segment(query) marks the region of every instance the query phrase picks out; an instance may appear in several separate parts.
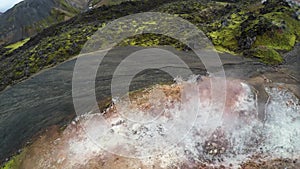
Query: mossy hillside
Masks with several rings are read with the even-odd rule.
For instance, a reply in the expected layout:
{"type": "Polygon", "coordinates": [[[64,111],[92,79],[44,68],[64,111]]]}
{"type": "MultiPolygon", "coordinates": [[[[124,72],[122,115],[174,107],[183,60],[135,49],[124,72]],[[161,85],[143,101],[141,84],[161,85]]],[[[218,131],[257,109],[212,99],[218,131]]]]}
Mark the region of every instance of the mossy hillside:
{"type": "Polygon", "coordinates": [[[106,23],[114,19],[134,13],[144,12],[149,11],[160,5],[171,2],[171,0],[153,0],[155,1],[131,2],[124,2],[119,5],[115,5],[110,7],[104,6],[97,9],[93,9],[87,12],[77,16],[63,23],[47,28],[36,36],[32,37],[27,43],[11,52],[7,52],[4,47],[0,47],[0,53],[5,52],[0,58],[1,63],[0,66],[0,90],[3,90],[7,86],[18,82],[47,67],[50,67],[62,62],[78,54],[85,43],[93,33],[106,23]]]}
{"type": "MultiPolygon", "coordinates": [[[[278,5],[281,0],[278,0],[261,4],[260,1],[254,1],[245,5],[244,3],[212,2],[200,2],[196,0],[179,1],[163,0],[156,0],[152,1],[134,1],[124,2],[120,5],[106,6],[91,10],[81,14],[63,23],[50,27],[31,39],[21,47],[8,52],[6,48],[0,47],[0,53],[3,53],[0,58],[1,63],[0,68],[0,91],[6,86],[18,82],[47,67],[53,66],[66,60],[79,53],[84,44],[94,32],[104,24],[110,21],[130,14],[149,11],[164,12],[179,16],[191,22],[197,26],[211,39],[217,50],[237,54],[249,54],[248,50],[254,50],[260,46],[264,46],[277,52],[290,50],[299,39],[300,25],[299,21],[293,16],[297,10],[283,3],[278,5]]],[[[126,39],[119,45],[155,46],[166,45],[170,45],[182,50],[188,49],[186,46],[176,40],[166,36],[150,34],[144,34],[126,39]]],[[[271,57],[263,62],[278,63],[277,57],[275,57],[273,62],[271,57]]]]}
{"type": "Polygon", "coordinates": [[[233,51],[234,52],[250,54],[247,50],[253,50],[260,46],[264,46],[271,50],[274,55],[274,61],[272,61],[272,57],[268,56],[269,59],[264,60],[264,63],[273,64],[277,64],[281,63],[282,59],[278,59],[278,51],[288,51],[292,49],[299,38],[300,27],[300,22],[294,16],[296,10],[279,0],[277,1],[273,1],[267,2],[263,4],[258,5],[256,9],[250,6],[239,8],[239,12],[231,14],[231,16],[227,16],[226,21],[226,25],[223,24],[221,28],[216,31],[209,32],[208,35],[216,46],[217,49],[233,51]],[[236,15],[239,17],[230,17],[236,15]],[[276,50],[276,55],[275,53],[273,50],[276,50]]]}
{"type": "Polygon", "coordinates": [[[55,65],[58,63],[62,62],[79,53],[83,45],[87,40],[88,36],[92,36],[90,35],[99,28],[92,26],[88,26],[83,29],[73,29],[68,32],[58,35],[60,36],[48,37],[43,40],[43,41],[33,48],[24,53],[21,51],[17,53],[23,53],[23,55],[13,61],[12,67],[5,70],[5,73],[12,76],[14,80],[20,78],[29,76],[47,67],[55,65]]]}
{"type": "MultiPolygon", "coordinates": [[[[189,1],[174,2],[166,4],[154,10],[158,12],[163,12],[175,15],[183,18],[189,21],[197,26],[211,38],[213,43],[219,51],[224,51],[232,53],[236,53],[238,50],[238,42],[237,38],[240,33],[240,23],[247,19],[247,14],[245,17],[245,12],[239,10],[240,7],[235,4],[226,2],[201,2],[193,0],[187,0],[189,1]]],[[[150,38],[148,36],[144,36],[145,39],[149,39],[150,42],[136,42],[142,38],[138,37],[138,39],[134,40],[128,40],[133,43],[127,43],[136,45],[142,44],[142,46],[151,46],[153,41],[153,45],[161,44],[158,39],[150,38]]],[[[170,43],[168,45],[175,46],[179,46],[174,44],[170,43]]],[[[179,49],[184,49],[187,47],[181,47],[179,49]]],[[[166,37],[162,40],[166,41],[166,37]]]]}
{"type": "Polygon", "coordinates": [[[169,3],[164,5],[152,11],[157,12],[161,12],[171,14],[182,18],[187,20],[197,26],[201,30],[206,33],[212,31],[216,30],[220,28],[220,22],[219,22],[222,18],[223,16],[228,14],[235,8],[236,8],[235,4],[233,4],[222,2],[202,2],[195,0],[186,0],[188,1],[184,1],[169,3]]]}
{"type": "MultiPolygon", "coordinates": [[[[248,54],[247,50],[255,49],[259,46],[266,46],[269,48],[279,51],[288,51],[292,49],[299,36],[300,28],[299,26],[300,22],[294,16],[296,10],[283,1],[279,0],[269,1],[263,4],[259,1],[255,0],[240,4],[236,4],[225,2],[221,2],[199,3],[199,1],[191,1],[174,2],[163,5],[153,11],[170,13],[183,18],[191,22],[199,27],[199,29],[203,30],[212,41],[216,49],[220,52],[226,52],[234,54],[244,54],[245,51],[248,54]],[[283,26],[277,23],[284,23],[283,26]],[[214,11],[211,10],[213,5],[214,11]]],[[[167,44],[175,47],[179,49],[186,49],[178,41],[173,41],[169,38],[152,35],[152,38],[148,35],[140,35],[128,39],[122,44],[142,46],[154,46],[167,44]]],[[[273,63],[278,63],[274,57],[275,61],[273,63]]]]}
{"type": "MultiPolygon", "coordinates": [[[[297,42],[299,31],[299,26],[300,22],[294,16],[296,10],[291,7],[280,1],[275,1],[271,2],[267,2],[264,4],[259,4],[255,3],[251,5],[247,6],[241,6],[237,10],[242,12],[233,13],[240,15],[238,18],[234,17],[229,17],[225,18],[227,26],[222,25],[222,27],[216,31],[210,32],[208,35],[212,40],[215,45],[224,49],[243,53],[249,49],[253,49],[261,45],[269,47],[276,50],[284,50],[286,51],[291,50],[295,43],[295,36],[297,42]],[[285,23],[283,25],[277,24],[279,23],[285,23]],[[276,6],[271,8],[270,6],[276,6]],[[233,38],[235,35],[236,39],[233,38]],[[238,46],[236,45],[238,42],[238,46]]],[[[215,25],[221,25],[216,23],[215,25]]]]}
{"type": "MultiPolygon", "coordinates": [[[[202,30],[218,29],[213,25],[215,20],[219,20],[222,16],[230,11],[233,7],[227,3],[213,2],[201,2],[194,0],[188,0],[186,1],[181,1],[168,3],[161,6],[151,11],[160,12],[171,14],[180,17],[189,21],[197,26],[202,30]]],[[[172,46],[180,50],[185,50],[189,48],[181,42],[175,39],[163,35],[147,34],[143,34],[141,35],[137,35],[124,40],[124,41],[119,44],[120,46],[124,46],[128,45],[148,47],[151,46],[166,46],[164,45],[172,46]]],[[[130,23],[133,24],[135,23],[130,23]]],[[[141,28],[136,28],[139,29],[141,28]]]]}

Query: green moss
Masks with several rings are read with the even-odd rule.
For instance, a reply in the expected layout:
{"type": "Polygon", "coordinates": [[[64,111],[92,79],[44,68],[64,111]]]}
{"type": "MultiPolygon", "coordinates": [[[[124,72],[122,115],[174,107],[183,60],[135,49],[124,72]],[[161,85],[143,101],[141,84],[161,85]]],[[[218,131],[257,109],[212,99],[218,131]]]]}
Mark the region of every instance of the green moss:
{"type": "Polygon", "coordinates": [[[143,34],[141,35],[137,35],[126,39],[117,45],[120,46],[140,46],[144,47],[167,46],[172,46],[177,49],[180,50],[186,49],[187,48],[186,45],[185,45],[179,41],[170,37],[164,35],[150,34],[143,34]]]}
{"type": "Polygon", "coordinates": [[[275,8],[270,8],[270,5],[266,6],[261,4],[255,1],[255,3],[244,6],[238,10],[236,10],[240,12],[234,12],[228,15],[224,15],[221,20],[209,25],[207,36],[209,36],[218,51],[230,51],[234,53],[238,53],[250,49],[254,49],[260,46],[265,46],[272,49],[277,50],[281,50],[288,51],[292,49],[297,41],[299,41],[300,37],[300,22],[293,17],[295,10],[287,6],[281,5],[276,5],[277,0],[271,5],[275,8]]]}
{"type": "Polygon", "coordinates": [[[238,47],[238,43],[235,36],[234,30],[228,29],[221,29],[223,30],[212,32],[209,35],[214,45],[219,46],[219,48],[224,48],[229,50],[232,51],[236,50],[238,47]]]}
{"type": "Polygon", "coordinates": [[[31,39],[30,38],[26,38],[28,39],[25,39],[21,41],[15,43],[7,46],[4,48],[10,49],[9,53],[10,52],[11,52],[17,49],[22,46],[27,42],[31,39]]]}
{"type": "MultiPolygon", "coordinates": [[[[240,13],[235,13],[231,14],[227,20],[226,19],[227,25],[225,26],[221,26],[223,27],[215,31],[210,32],[208,35],[212,41],[215,46],[216,44],[216,49],[220,51],[225,51],[231,53],[235,53],[237,52],[239,47],[238,42],[238,40],[237,40],[241,33],[240,28],[241,23],[248,18],[242,13],[244,12],[238,12],[240,13]]],[[[213,23],[216,25],[223,25],[220,23],[213,23]]]]}
{"type": "Polygon", "coordinates": [[[15,156],[14,156],[6,163],[5,164],[1,169],[19,169],[22,161],[26,154],[26,149],[24,149],[21,153],[15,156]]]}
{"type": "MultiPolygon", "coordinates": [[[[224,7],[229,4],[225,3],[217,3],[213,2],[207,3],[199,3],[199,1],[193,0],[187,1],[181,1],[164,4],[164,5],[154,10],[155,11],[169,13],[187,20],[194,24],[204,31],[211,30],[215,30],[215,32],[211,32],[210,36],[213,40],[214,44],[224,51],[233,53],[238,47],[238,42],[235,35],[237,35],[239,31],[239,24],[246,18],[242,18],[242,13],[237,13],[232,15],[232,21],[229,27],[224,29],[219,29],[222,27],[222,23],[219,21],[223,14],[230,11],[224,7]],[[215,6],[212,10],[211,6],[215,6]]],[[[162,46],[169,45],[174,47],[180,50],[188,48],[184,44],[174,39],[162,35],[144,34],[128,38],[118,45],[125,46],[129,45],[134,46],[146,46],[144,47],[153,46],[162,46]]],[[[143,27],[140,27],[136,30],[143,29],[143,27]]],[[[148,26],[148,24],[146,23],[143,25],[148,26]]],[[[131,23],[134,25],[136,23],[131,23]]]]}
{"type": "Polygon", "coordinates": [[[238,53],[231,51],[226,48],[225,48],[222,46],[214,46],[214,47],[216,51],[216,52],[223,53],[228,53],[233,55],[237,55],[238,53]]]}
{"type": "Polygon", "coordinates": [[[22,71],[17,71],[15,74],[17,77],[22,76],[24,72],[22,71]]]}
{"type": "Polygon", "coordinates": [[[272,30],[266,32],[262,35],[258,36],[254,44],[254,48],[255,47],[263,45],[276,50],[283,50],[288,51],[292,49],[297,41],[299,41],[300,35],[300,22],[296,20],[290,16],[285,13],[281,12],[270,12],[272,13],[265,14],[264,17],[272,21],[272,30]]]}
{"type": "Polygon", "coordinates": [[[265,33],[261,36],[257,36],[257,38],[254,44],[254,48],[255,47],[263,45],[276,50],[284,50],[288,51],[292,49],[294,47],[296,40],[296,35],[288,31],[277,29],[279,30],[275,30],[269,31],[265,33]]]}
{"type": "Polygon", "coordinates": [[[279,64],[283,62],[283,59],[281,55],[275,50],[271,48],[264,46],[259,46],[253,50],[253,56],[259,58],[262,62],[267,64],[274,65],[279,64]]]}

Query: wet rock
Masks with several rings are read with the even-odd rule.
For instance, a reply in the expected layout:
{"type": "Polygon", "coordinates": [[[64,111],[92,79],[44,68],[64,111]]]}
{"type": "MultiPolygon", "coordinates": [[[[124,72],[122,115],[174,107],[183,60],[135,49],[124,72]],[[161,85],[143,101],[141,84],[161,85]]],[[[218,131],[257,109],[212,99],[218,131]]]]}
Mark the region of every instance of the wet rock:
{"type": "Polygon", "coordinates": [[[227,148],[229,148],[229,143],[224,132],[221,128],[219,128],[217,129],[212,134],[212,135],[208,140],[204,142],[203,149],[205,153],[214,156],[219,156],[225,153],[227,148]]]}

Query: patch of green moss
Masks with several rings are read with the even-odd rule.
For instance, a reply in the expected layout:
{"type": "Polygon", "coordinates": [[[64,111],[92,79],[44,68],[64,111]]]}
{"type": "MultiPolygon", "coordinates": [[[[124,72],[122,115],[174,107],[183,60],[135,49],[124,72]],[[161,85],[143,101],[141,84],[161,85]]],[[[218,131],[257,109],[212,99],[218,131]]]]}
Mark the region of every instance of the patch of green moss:
{"type": "Polygon", "coordinates": [[[187,47],[186,45],[179,41],[170,37],[164,35],[150,34],[140,34],[142,35],[137,35],[126,39],[117,45],[120,46],[140,46],[144,47],[163,46],[172,46],[177,49],[180,50],[186,49],[187,47]]]}
{"type": "Polygon", "coordinates": [[[22,46],[27,42],[31,39],[30,38],[26,38],[28,39],[25,39],[21,41],[15,43],[7,46],[5,48],[11,49],[8,51],[11,52],[17,49],[22,46]]]}
{"type": "Polygon", "coordinates": [[[275,50],[271,48],[264,46],[260,46],[252,50],[253,53],[253,56],[260,59],[261,62],[271,65],[275,65],[279,64],[283,62],[283,59],[281,55],[275,50]]]}
{"type": "Polygon", "coordinates": [[[273,26],[272,30],[266,32],[262,35],[258,36],[254,44],[254,48],[255,47],[262,45],[272,48],[276,50],[283,50],[288,51],[292,49],[297,41],[299,41],[300,35],[300,22],[296,20],[288,15],[282,12],[274,12],[263,15],[268,19],[271,20],[273,26]]]}
{"type": "Polygon", "coordinates": [[[261,36],[257,36],[257,38],[254,44],[254,46],[259,46],[263,45],[276,50],[284,50],[288,51],[292,49],[294,47],[296,40],[296,35],[288,31],[287,31],[279,29],[277,30],[268,31],[261,36]]]}
{"type": "Polygon", "coordinates": [[[233,51],[237,49],[238,47],[238,41],[236,40],[235,31],[236,30],[228,29],[221,29],[223,30],[212,32],[209,35],[214,45],[219,46],[218,48],[220,49],[222,48],[227,49],[231,51],[233,51]]]}
{"type": "Polygon", "coordinates": [[[300,22],[294,18],[295,10],[290,7],[280,0],[275,0],[264,5],[259,1],[255,1],[251,4],[241,5],[239,9],[232,13],[223,17],[218,21],[208,26],[206,31],[208,31],[207,35],[212,41],[218,51],[236,53],[242,52],[249,49],[254,49],[260,46],[265,46],[271,49],[288,51],[292,49],[297,41],[299,41],[300,33],[300,22]]]}
{"type": "Polygon", "coordinates": [[[23,71],[18,71],[14,74],[18,77],[19,77],[23,75],[23,71]]]}
{"type": "Polygon", "coordinates": [[[240,28],[241,23],[248,18],[247,17],[246,15],[245,17],[243,12],[238,12],[240,13],[233,13],[227,18],[229,19],[224,20],[223,23],[219,23],[220,26],[221,24],[221,28],[215,31],[210,32],[208,35],[212,41],[212,42],[216,47],[216,49],[220,51],[224,51],[232,53],[236,53],[237,52],[239,47],[238,42],[238,37],[239,37],[241,33],[240,28]]]}
{"type": "Polygon", "coordinates": [[[12,157],[9,161],[5,163],[3,167],[0,168],[2,169],[19,169],[22,161],[26,154],[26,149],[24,149],[21,153],[12,157]]]}
{"type": "Polygon", "coordinates": [[[217,46],[215,45],[214,47],[216,51],[216,52],[223,53],[228,53],[233,55],[237,55],[238,53],[228,50],[230,49],[225,48],[222,46],[217,46]]]}

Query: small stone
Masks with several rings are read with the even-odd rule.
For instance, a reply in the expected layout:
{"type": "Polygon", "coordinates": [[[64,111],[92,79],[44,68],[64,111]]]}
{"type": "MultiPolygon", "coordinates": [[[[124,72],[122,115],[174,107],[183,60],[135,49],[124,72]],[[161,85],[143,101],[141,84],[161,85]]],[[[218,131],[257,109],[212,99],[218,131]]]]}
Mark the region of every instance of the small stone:
{"type": "Polygon", "coordinates": [[[225,152],[225,148],[223,146],[220,151],[220,153],[224,153],[225,152]]]}
{"type": "Polygon", "coordinates": [[[214,147],[217,147],[217,144],[215,143],[210,144],[214,147]]]}

